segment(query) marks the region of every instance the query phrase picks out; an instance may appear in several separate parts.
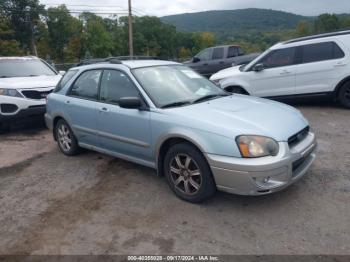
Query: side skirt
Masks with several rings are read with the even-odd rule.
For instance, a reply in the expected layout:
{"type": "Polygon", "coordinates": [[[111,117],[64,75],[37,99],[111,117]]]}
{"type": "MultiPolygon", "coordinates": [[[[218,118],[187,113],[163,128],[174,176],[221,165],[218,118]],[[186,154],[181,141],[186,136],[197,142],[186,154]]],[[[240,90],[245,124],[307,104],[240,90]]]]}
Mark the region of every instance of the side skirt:
{"type": "Polygon", "coordinates": [[[115,152],[98,147],[83,143],[79,143],[79,145],[80,147],[95,151],[112,156],[118,158],[128,161],[145,166],[155,169],[157,169],[156,165],[154,162],[148,161],[138,158],[115,152]]]}

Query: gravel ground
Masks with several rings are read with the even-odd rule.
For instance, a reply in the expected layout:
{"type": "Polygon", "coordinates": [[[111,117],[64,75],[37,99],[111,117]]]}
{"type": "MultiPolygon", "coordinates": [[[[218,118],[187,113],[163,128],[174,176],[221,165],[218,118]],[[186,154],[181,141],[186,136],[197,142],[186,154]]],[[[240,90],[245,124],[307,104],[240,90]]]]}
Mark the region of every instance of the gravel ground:
{"type": "Polygon", "coordinates": [[[60,153],[49,132],[41,124],[18,128],[0,138],[0,254],[260,254],[350,254],[350,121],[350,110],[345,110],[334,105],[309,103],[296,105],[310,121],[319,143],[318,157],[314,165],[303,179],[283,192],[263,197],[245,197],[219,193],[211,200],[200,205],[189,204],[176,198],[168,188],[164,178],[158,178],[153,170],[93,152],[86,152],[76,157],[69,158],[60,153]]]}

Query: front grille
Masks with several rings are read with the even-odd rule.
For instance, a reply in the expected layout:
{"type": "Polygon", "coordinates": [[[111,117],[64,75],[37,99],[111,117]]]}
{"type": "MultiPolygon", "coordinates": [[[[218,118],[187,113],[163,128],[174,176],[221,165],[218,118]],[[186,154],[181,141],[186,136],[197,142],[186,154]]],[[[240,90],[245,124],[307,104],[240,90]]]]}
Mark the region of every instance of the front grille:
{"type": "Polygon", "coordinates": [[[309,126],[305,128],[296,134],[290,137],[288,140],[289,147],[293,147],[294,146],[306,138],[310,130],[310,128],[309,126]]]}
{"type": "Polygon", "coordinates": [[[47,95],[51,93],[53,91],[44,91],[28,90],[23,90],[22,93],[26,98],[33,99],[37,100],[44,99],[48,96],[47,95]]]}
{"type": "Polygon", "coordinates": [[[16,105],[12,104],[1,104],[0,107],[2,113],[13,113],[18,110],[18,107],[16,105]]]}

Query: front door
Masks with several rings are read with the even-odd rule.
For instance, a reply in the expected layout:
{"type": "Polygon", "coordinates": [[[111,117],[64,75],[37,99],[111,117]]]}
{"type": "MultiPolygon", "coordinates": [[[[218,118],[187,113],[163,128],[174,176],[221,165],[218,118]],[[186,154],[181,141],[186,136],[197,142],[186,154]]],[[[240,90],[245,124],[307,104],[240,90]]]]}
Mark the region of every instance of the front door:
{"type": "Polygon", "coordinates": [[[100,94],[100,100],[98,104],[98,129],[102,148],[124,156],[138,160],[147,161],[152,161],[151,142],[150,112],[137,109],[127,109],[119,107],[118,103],[119,99],[127,97],[140,97],[140,93],[130,78],[124,72],[116,70],[104,70],[101,81],[100,94]]]}
{"type": "Polygon", "coordinates": [[[281,96],[292,95],[295,93],[296,73],[296,67],[295,63],[296,55],[296,48],[292,47],[293,48],[286,48],[272,51],[260,60],[257,64],[263,64],[264,70],[256,72],[252,69],[249,73],[248,71],[251,89],[251,95],[263,97],[268,97],[281,96]]]}

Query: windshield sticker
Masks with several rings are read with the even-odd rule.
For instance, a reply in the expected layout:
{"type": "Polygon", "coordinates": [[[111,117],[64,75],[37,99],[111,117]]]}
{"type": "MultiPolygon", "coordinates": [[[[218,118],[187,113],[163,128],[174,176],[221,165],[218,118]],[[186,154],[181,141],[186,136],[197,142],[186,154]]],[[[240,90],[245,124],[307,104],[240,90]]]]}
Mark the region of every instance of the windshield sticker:
{"type": "Polygon", "coordinates": [[[201,88],[197,90],[196,93],[197,95],[204,96],[208,94],[209,92],[210,94],[210,91],[204,88],[201,88]]]}
{"type": "Polygon", "coordinates": [[[190,70],[181,70],[182,74],[183,73],[190,78],[194,79],[201,78],[201,76],[194,72],[190,70]]]}

